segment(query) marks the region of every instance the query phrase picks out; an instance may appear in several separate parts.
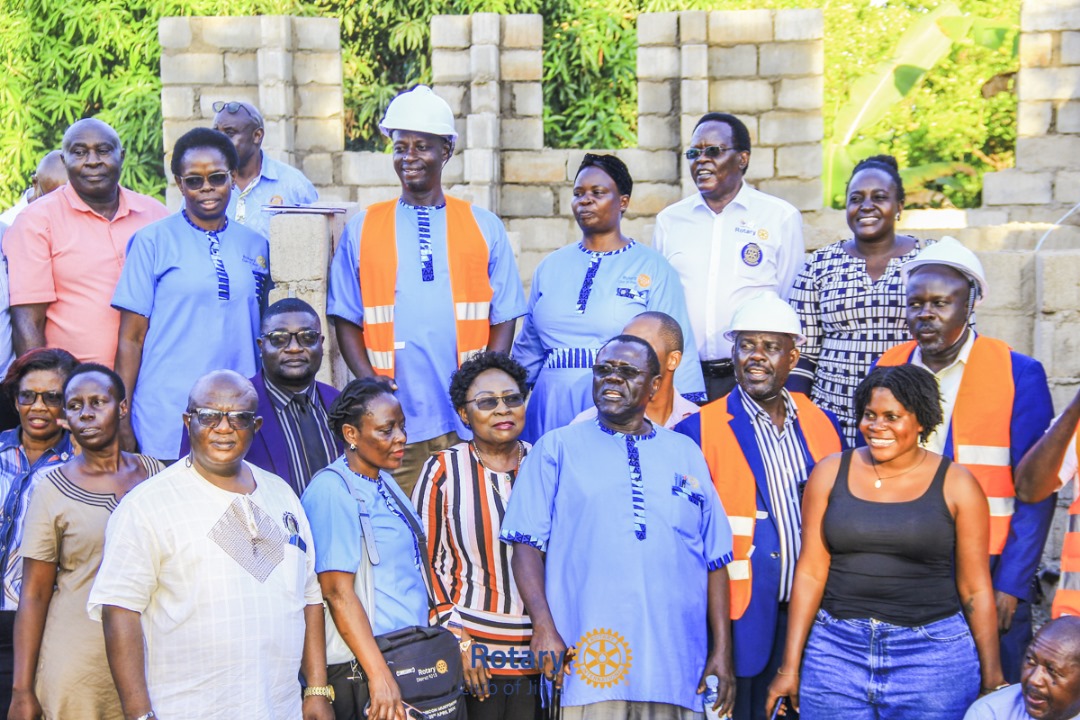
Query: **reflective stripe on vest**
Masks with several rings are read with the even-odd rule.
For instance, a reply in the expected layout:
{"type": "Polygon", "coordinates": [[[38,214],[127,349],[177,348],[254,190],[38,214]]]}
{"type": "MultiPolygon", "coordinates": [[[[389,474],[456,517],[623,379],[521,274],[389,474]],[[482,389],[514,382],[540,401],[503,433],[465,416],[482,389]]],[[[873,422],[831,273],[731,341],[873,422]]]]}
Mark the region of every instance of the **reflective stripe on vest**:
{"type": "MultiPolygon", "coordinates": [[[[396,216],[398,200],[373,204],[367,210],[360,233],[358,274],[364,303],[363,331],[368,357],[376,374],[393,377],[395,373],[394,350],[401,347],[394,342],[394,305],[396,296],[397,260],[396,216]]],[[[493,292],[488,272],[489,248],[467,202],[446,195],[446,233],[449,276],[454,310],[458,365],[486,348],[490,333],[489,313],[493,292]]]]}
{"type": "MultiPolygon", "coordinates": [[[[728,402],[739,402],[737,396],[729,395],[703,407],[700,413],[702,451],[731,526],[733,535],[733,561],[727,565],[731,597],[731,619],[736,620],[742,617],[750,603],[752,591],[752,545],[757,515],[757,482],[730,425],[733,416],[727,410],[728,402]]],[[[801,393],[791,393],[797,412],[797,420],[814,462],[841,449],[840,437],[828,416],[801,393]]]]}
{"type": "MultiPolygon", "coordinates": [[[[1069,519],[1061,554],[1061,578],[1053,600],[1051,617],[1055,619],[1063,615],[1080,615],[1080,492],[1069,508],[1069,519]]],[[[1074,437],[1074,447],[1080,454],[1080,427],[1074,437]]]]}
{"type": "MultiPolygon", "coordinates": [[[[1002,341],[978,335],[973,344],[964,372],[951,420],[954,461],[966,467],[975,476],[988,499],[990,507],[990,555],[1000,555],[1006,542],[1015,505],[1015,492],[1011,462],[1011,421],[1015,395],[1010,347],[1002,341]]],[[[878,361],[878,366],[893,366],[908,363],[917,344],[911,341],[889,349],[878,361]]]]}

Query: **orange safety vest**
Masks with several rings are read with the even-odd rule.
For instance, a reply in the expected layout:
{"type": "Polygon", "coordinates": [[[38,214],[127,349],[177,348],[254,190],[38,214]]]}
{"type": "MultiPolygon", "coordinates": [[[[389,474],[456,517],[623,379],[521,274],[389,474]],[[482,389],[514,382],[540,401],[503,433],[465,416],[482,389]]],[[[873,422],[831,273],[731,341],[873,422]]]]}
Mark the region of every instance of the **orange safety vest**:
{"type": "MultiPolygon", "coordinates": [[[[1063,615],[1080,615],[1080,492],[1069,507],[1069,521],[1063,544],[1061,555],[1061,575],[1058,588],[1055,594],[1052,606],[1052,618],[1056,619],[1063,615]]],[[[1073,439],[1078,453],[1080,453],[1080,426],[1073,439]]]]}
{"type": "MultiPolygon", "coordinates": [[[[1015,396],[1012,368],[1011,348],[1004,341],[977,335],[968,359],[951,419],[953,460],[967,468],[977,479],[989,502],[990,514],[989,553],[998,556],[1005,546],[1015,505],[1015,491],[1011,461],[1011,436],[1010,427],[1015,396]]],[[[894,366],[908,363],[917,343],[910,341],[887,350],[878,361],[878,366],[894,366]]]]}
{"type": "MultiPolygon", "coordinates": [[[[395,343],[394,323],[397,271],[396,213],[398,199],[370,205],[364,218],[359,245],[359,278],[364,305],[363,330],[368,358],[376,374],[391,377],[395,374],[394,356],[399,345],[395,343]]],[[[494,293],[488,272],[489,248],[467,202],[446,195],[447,249],[450,282],[454,307],[458,356],[458,366],[474,355],[486,349],[490,333],[490,304],[494,293]]]]}
{"type": "MultiPolygon", "coordinates": [[[[757,515],[757,482],[730,424],[732,417],[726,406],[731,395],[702,407],[700,414],[702,450],[732,529],[733,537],[733,560],[727,565],[731,598],[730,607],[731,619],[737,620],[742,617],[750,603],[752,591],[752,567],[750,558],[757,515]]],[[[805,438],[810,455],[816,463],[826,456],[841,451],[840,437],[827,415],[802,393],[791,393],[797,412],[797,420],[805,438]]]]}

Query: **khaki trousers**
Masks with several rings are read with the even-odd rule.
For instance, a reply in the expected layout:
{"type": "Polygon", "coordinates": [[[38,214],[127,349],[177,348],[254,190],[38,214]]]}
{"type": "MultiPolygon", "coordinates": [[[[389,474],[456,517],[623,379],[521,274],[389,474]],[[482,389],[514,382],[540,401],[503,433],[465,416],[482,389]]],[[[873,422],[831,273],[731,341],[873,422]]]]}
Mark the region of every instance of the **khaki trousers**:
{"type": "Polygon", "coordinates": [[[392,473],[393,477],[407,497],[411,497],[412,491],[420,476],[423,466],[430,456],[455,445],[462,441],[455,431],[423,441],[407,444],[405,450],[405,454],[400,468],[392,473]]]}

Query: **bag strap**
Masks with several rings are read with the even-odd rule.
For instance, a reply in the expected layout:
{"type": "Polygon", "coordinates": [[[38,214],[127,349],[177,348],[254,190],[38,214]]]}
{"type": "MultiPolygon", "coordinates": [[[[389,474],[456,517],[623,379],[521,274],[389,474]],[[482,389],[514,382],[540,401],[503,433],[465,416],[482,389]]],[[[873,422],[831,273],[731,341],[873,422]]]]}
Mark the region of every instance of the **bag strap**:
{"type": "Polygon", "coordinates": [[[373,565],[377,565],[381,562],[368,510],[364,500],[354,488],[345,475],[331,464],[323,469],[337,474],[358,505],[359,518],[361,526],[361,539],[366,548],[369,561],[373,565]]]}
{"type": "Polygon", "coordinates": [[[389,490],[389,494],[397,506],[398,511],[404,516],[418,543],[425,572],[424,583],[427,590],[429,609],[435,616],[437,625],[439,616],[432,586],[433,578],[427,544],[427,538],[414,514],[414,510],[411,502],[406,505],[399,495],[400,490],[395,480],[386,484],[389,490]]]}

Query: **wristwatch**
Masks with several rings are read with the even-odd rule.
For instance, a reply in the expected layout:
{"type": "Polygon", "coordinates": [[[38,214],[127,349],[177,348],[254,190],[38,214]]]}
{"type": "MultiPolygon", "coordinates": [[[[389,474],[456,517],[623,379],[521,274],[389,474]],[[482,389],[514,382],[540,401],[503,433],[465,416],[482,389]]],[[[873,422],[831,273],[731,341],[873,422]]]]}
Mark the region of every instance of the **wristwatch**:
{"type": "Polygon", "coordinates": [[[467,640],[459,641],[459,647],[462,654],[468,653],[474,642],[475,641],[471,638],[467,640]]]}
{"type": "Polygon", "coordinates": [[[151,720],[157,717],[155,713],[152,710],[147,713],[135,718],[135,720],[151,720]]]}
{"type": "Polygon", "coordinates": [[[303,694],[304,699],[314,696],[326,697],[332,704],[335,699],[335,693],[332,686],[326,685],[328,686],[309,686],[304,689],[303,694]]]}

